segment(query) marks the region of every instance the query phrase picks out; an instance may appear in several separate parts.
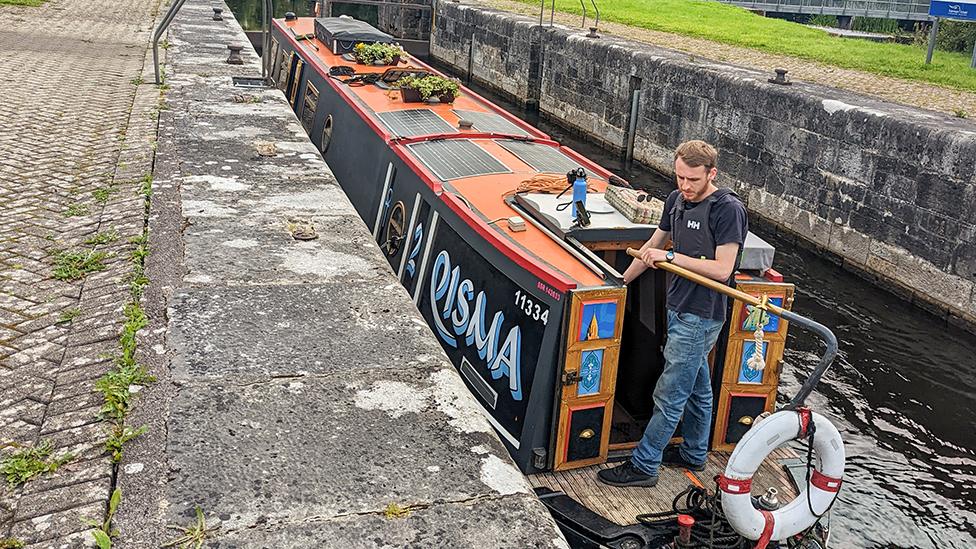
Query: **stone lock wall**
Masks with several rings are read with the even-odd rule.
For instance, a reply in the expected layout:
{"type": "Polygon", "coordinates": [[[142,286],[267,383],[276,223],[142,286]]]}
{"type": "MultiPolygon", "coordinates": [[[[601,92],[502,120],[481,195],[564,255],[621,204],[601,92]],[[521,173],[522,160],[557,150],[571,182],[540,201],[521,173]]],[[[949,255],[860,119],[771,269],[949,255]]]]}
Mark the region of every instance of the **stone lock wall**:
{"type": "Polygon", "coordinates": [[[430,49],[435,58],[524,104],[537,104],[542,113],[613,149],[627,149],[633,96],[637,97],[633,158],[665,174],[672,173],[672,150],[682,141],[698,137],[714,143],[720,150],[720,182],[735,189],[755,214],[840,257],[851,268],[880,278],[885,285],[948,318],[972,327],[976,320],[976,177],[976,123],[935,113],[887,103],[844,91],[800,83],[785,87],[767,82],[772,75],[698,59],[646,44],[607,37],[587,38],[582,30],[540,26],[538,20],[452,2],[439,2],[430,49]]]}

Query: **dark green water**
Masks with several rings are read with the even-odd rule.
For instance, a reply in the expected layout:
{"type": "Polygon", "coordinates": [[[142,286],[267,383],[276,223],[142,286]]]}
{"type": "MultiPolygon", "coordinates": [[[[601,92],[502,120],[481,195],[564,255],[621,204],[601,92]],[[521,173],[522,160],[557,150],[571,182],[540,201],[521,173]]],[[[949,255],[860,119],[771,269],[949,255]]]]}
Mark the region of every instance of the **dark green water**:
{"type": "MultiPolygon", "coordinates": [[[[245,31],[261,30],[262,0],[226,0],[227,4],[245,31]]],[[[307,0],[274,0],[273,4],[274,10],[274,18],[283,18],[285,13],[290,11],[301,17],[312,15],[313,3],[307,0]]],[[[349,15],[368,22],[375,26],[377,22],[377,6],[372,6],[347,4],[333,6],[333,15],[349,15]]]]}
{"type": "MultiPolygon", "coordinates": [[[[261,30],[262,0],[225,0],[236,18],[245,30],[261,30]]],[[[283,18],[286,12],[292,11],[299,16],[306,16],[311,15],[311,2],[304,0],[274,0],[274,18],[283,18]]]]}

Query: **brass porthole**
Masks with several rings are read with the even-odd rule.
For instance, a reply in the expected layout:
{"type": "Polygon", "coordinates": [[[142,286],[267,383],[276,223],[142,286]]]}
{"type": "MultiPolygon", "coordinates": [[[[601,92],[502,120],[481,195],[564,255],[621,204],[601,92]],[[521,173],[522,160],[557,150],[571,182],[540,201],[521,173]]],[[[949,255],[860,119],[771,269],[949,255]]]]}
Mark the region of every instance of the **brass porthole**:
{"type": "Polygon", "coordinates": [[[324,155],[327,151],[331,143],[333,130],[333,118],[331,114],[327,116],[322,132],[320,147],[321,153],[324,155]]]}
{"type": "Polygon", "coordinates": [[[404,239],[405,227],[405,204],[401,201],[397,201],[392,208],[386,229],[384,249],[389,256],[394,256],[399,250],[404,239]]]}

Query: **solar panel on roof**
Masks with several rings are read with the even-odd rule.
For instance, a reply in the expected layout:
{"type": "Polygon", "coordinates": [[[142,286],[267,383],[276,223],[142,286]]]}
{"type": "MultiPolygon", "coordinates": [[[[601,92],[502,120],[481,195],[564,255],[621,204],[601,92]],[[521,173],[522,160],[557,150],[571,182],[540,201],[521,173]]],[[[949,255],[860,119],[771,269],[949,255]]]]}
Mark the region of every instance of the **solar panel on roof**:
{"type": "Polygon", "coordinates": [[[502,140],[497,143],[531,167],[540,172],[563,173],[580,167],[580,163],[571,159],[553,146],[535,144],[530,142],[502,140]]]}
{"type": "Polygon", "coordinates": [[[455,109],[452,111],[461,119],[471,121],[475,129],[484,132],[490,132],[514,135],[520,135],[529,136],[528,132],[507,119],[495,113],[482,112],[465,110],[455,109]]]}
{"type": "Polygon", "coordinates": [[[408,145],[415,156],[422,162],[440,179],[444,181],[480,175],[504,173],[511,173],[507,167],[478,145],[470,141],[462,140],[443,140],[417,143],[408,145]]]}
{"type": "Polygon", "coordinates": [[[400,137],[409,137],[458,132],[455,128],[434,112],[427,108],[402,110],[378,113],[376,114],[392,133],[400,137]]]}

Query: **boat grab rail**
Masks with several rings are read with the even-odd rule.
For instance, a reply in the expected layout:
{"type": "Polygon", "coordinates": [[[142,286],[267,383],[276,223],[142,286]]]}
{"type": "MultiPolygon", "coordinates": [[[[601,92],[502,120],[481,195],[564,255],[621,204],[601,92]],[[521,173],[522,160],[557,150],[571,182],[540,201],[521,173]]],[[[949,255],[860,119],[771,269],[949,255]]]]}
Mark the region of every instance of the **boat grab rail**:
{"type": "MultiPolygon", "coordinates": [[[[679,276],[683,277],[734,299],[756,306],[762,307],[790,322],[795,323],[816,334],[824,341],[826,348],[818,364],[801,386],[800,390],[782,410],[795,410],[804,404],[807,397],[811,394],[823,375],[833,362],[838,350],[838,340],[831,330],[819,323],[803,316],[770,303],[764,303],[761,299],[668,262],[663,261],[654,263],[656,267],[679,276]]],[[[640,260],[640,252],[633,248],[627,248],[627,254],[640,260]]]]}
{"type": "MultiPolygon", "coordinates": [[[[161,79],[158,48],[160,39],[166,31],[184,4],[186,0],[176,0],[170,6],[154,32],[152,43],[155,84],[159,86],[163,83],[161,79]]],[[[273,0],[263,0],[262,7],[263,12],[262,29],[262,77],[265,81],[268,77],[270,58],[270,18],[269,14],[273,14],[273,0]]]]}

